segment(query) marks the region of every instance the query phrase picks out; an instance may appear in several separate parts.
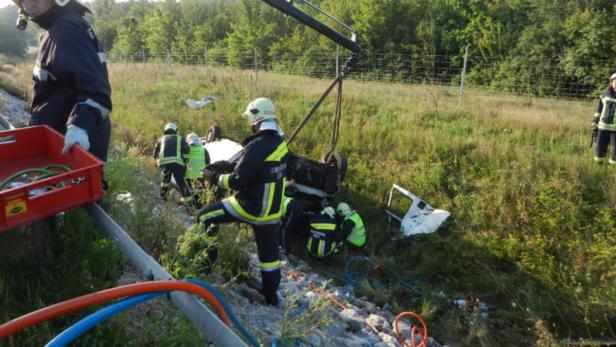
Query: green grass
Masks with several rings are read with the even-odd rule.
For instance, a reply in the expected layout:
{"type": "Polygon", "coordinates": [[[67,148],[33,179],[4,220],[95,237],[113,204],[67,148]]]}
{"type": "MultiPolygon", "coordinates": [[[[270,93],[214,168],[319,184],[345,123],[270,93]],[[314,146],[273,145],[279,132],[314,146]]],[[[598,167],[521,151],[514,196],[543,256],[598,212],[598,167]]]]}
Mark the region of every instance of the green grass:
{"type": "MultiPolygon", "coordinates": [[[[47,243],[41,253],[36,250],[33,243],[30,228],[20,228],[0,234],[0,300],[0,319],[4,322],[43,307],[97,290],[113,286],[121,270],[121,256],[114,250],[112,241],[99,232],[84,211],[76,210],[56,218],[58,233],[46,233],[47,243]]],[[[15,346],[42,345],[50,340],[84,313],[93,312],[92,307],[74,314],[65,315],[27,329],[0,342],[0,346],[15,346]]],[[[121,341],[123,334],[111,324],[101,328],[99,332],[111,340],[121,341]]],[[[83,339],[85,344],[96,345],[96,336],[90,335],[83,339]]]]}
{"type": "MultiPolygon", "coordinates": [[[[597,337],[607,334],[603,313],[616,314],[616,168],[595,166],[589,147],[589,122],[595,103],[496,95],[469,90],[461,101],[456,89],[345,81],[343,121],[338,150],[349,158],[349,169],[340,198],[357,208],[367,224],[370,251],[376,263],[386,268],[390,277],[421,278],[422,298],[396,286],[383,290],[362,289],[377,303],[388,302],[396,311],[413,310],[425,316],[432,335],[441,340],[476,346],[547,345],[566,337],[597,337]],[[403,186],[436,207],[452,212],[453,217],[438,234],[397,242],[390,241],[383,210],[389,189],[394,182],[403,186]],[[449,300],[470,295],[494,306],[487,317],[453,308],[449,300]]],[[[128,166],[110,162],[111,184],[118,191],[135,189],[134,176],[156,181],[154,163],[139,156],[148,156],[166,121],[176,122],[183,134],[194,131],[202,136],[211,124],[219,124],[228,137],[241,138],[250,132],[240,115],[249,99],[263,95],[274,99],[282,127],[290,134],[330,81],[260,72],[257,86],[250,72],[204,69],[200,67],[158,64],[112,64],[114,144],[131,152],[122,160],[137,161],[128,166]],[[198,98],[213,94],[220,100],[215,106],[192,111],[182,103],[188,98],[198,98]]],[[[134,221],[125,221],[127,228],[154,254],[164,253],[169,265],[180,264],[176,271],[192,271],[178,255],[177,240],[184,228],[171,218],[151,221],[145,208],[134,221]]],[[[335,98],[329,98],[291,146],[293,152],[318,160],[328,148],[335,98]]],[[[245,258],[236,256],[252,242],[250,233],[243,231],[223,242],[222,249],[230,250],[224,258],[227,279],[242,275],[245,258]]],[[[135,192],[147,207],[157,192],[135,192]]],[[[325,267],[324,271],[335,277],[343,270],[341,265],[325,267]]]]}

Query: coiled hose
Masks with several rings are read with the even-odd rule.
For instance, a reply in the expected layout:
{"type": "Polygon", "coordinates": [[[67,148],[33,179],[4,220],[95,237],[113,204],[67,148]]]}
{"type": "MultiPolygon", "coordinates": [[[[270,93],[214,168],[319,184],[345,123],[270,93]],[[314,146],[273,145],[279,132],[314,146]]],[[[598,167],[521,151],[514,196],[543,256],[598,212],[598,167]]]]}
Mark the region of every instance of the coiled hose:
{"type": "Polygon", "coordinates": [[[37,181],[44,179],[63,173],[70,172],[71,170],[68,166],[57,164],[51,164],[41,168],[31,168],[22,170],[15,173],[11,175],[4,180],[0,184],[0,190],[2,190],[10,183],[14,181],[19,178],[26,177],[32,174],[38,174],[37,176],[30,178],[29,183],[37,181]]]}

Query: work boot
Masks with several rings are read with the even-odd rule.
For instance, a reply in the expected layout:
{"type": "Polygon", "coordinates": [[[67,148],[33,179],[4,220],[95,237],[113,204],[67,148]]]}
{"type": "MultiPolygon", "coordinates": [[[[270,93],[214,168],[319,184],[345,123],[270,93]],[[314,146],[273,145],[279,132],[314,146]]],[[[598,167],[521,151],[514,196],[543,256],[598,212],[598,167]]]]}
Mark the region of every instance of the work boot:
{"type": "Polygon", "coordinates": [[[213,265],[213,263],[217,260],[218,256],[218,250],[216,246],[214,245],[210,245],[212,246],[208,246],[207,249],[208,259],[209,259],[211,264],[213,265]]]}
{"type": "Polygon", "coordinates": [[[199,211],[202,207],[203,209],[203,204],[200,200],[199,198],[195,198],[192,202],[192,206],[195,211],[199,211]]]}
{"type": "Polygon", "coordinates": [[[267,293],[269,294],[261,293],[264,295],[265,299],[265,303],[269,306],[275,307],[279,309],[283,309],[285,305],[285,301],[283,296],[278,292],[273,292],[275,293],[267,293]]]}

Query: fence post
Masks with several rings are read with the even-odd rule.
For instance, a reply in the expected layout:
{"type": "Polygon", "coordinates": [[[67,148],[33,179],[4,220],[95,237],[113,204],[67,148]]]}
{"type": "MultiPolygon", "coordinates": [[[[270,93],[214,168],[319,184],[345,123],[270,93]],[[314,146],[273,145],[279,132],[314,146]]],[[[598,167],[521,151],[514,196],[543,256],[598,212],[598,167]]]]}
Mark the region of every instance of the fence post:
{"type": "Polygon", "coordinates": [[[464,60],[463,65],[461,76],[460,89],[459,97],[459,101],[460,103],[464,93],[464,80],[466,72],[467,66],[469,45],[467,44],[465,48],[464,60]]]}
{"type": "Polygon", "coordinates": [[[204,55],[205,71],[206,76],[208,73],[208,54],[207,47],[204,47],[204,55]]]}
{"type": "Polygon", "coordinates": [[[254,51],[254,61],[255,79],[255,90],[257,93],[258,94],[257,82],[258,80],[258,58],[257,49],[255,46],[254,51]]]}
{"type": "Polygon", "coordinates": [[[336,76],[340,75],[339,74],[339,70],[340,66],[339,61],[339,45],[336,45],[336,76]]]}
{"type": "Polygon", "coordinates": [[[145,47],[142,47],[141,54],[142,52],[142,63],[145,63],[146,62],[146,58],[145,47]]]}

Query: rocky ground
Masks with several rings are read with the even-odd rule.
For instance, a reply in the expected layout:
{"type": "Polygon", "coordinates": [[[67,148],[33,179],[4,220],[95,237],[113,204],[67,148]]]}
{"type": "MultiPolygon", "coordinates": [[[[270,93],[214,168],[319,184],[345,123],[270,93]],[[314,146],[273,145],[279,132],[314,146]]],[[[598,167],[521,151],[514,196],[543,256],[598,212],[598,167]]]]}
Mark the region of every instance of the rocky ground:
{"type": "Polygon", "coordinates": [[[24,101],[11,95],[4,90],[0,89],[0,116],[2,116],[16,127],[22,127],[27,126],[30,118],[30,114],[26,110],[27,105],[24,101]]]}

